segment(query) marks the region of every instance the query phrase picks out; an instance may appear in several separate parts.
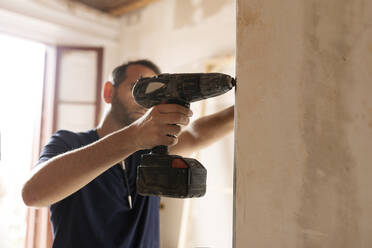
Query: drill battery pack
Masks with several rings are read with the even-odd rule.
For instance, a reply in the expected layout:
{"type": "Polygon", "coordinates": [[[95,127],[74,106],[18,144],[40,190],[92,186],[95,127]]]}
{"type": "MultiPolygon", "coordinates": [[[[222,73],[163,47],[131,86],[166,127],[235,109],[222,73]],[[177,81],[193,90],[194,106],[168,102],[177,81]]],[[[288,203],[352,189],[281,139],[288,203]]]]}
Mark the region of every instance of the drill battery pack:
{"type": "Polygon", "coordinates": [[[141,159],[141,163],[137,168],[137,192],[142,195],[151,195],[178,198],[185,198],[202,197],[206,191],[206,185],[207,171],[197,160],[190,158],[184,158],[180,156],[174,155],[148,154],[144,154],[141,159]]]}

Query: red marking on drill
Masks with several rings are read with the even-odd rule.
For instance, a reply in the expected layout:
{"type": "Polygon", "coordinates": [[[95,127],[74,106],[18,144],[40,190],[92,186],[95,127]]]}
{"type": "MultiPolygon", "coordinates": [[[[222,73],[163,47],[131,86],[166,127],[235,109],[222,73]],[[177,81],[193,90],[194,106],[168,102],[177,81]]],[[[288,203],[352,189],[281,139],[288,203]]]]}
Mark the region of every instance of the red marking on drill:
{"type": "Polygon", "coordinates": [[[172,164],[172,168],[188,168],[188,166],[185,161],[179,158],[175,158],[174,160],[173,158],[172,164]]]}

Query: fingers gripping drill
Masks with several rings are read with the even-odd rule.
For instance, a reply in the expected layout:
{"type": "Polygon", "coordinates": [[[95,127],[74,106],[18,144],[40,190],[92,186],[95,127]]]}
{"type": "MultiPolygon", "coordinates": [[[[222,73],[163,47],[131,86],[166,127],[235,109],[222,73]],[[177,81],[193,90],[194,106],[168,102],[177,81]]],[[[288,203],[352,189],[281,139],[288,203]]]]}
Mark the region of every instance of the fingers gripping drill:
{"type": "MultiPolygon", "coordinates": [[[[137,169],[137,193],[144,195],[154,195],[178,198],[202,197],[206,191],[206,180],[207,172],[203,165],[195,159],[191,158],[186,158],[176,155],[168,155],[168,146],[157,146],[152,149],[150,154],[142,155],[140,165],[137,169]]],[[[189,108],[191,102],[198,101],[223,94],[231,89],[235,86],[235,79],[227,75],[219,73],[185,73],[181,74],[161,74],[157,76],[149,78],[142,78],[137,81],[133,89],[133,95],[136,102],[144,107],[149,108],[155,105],[166,103],[178,104],[183,106],[189,108]]]]}

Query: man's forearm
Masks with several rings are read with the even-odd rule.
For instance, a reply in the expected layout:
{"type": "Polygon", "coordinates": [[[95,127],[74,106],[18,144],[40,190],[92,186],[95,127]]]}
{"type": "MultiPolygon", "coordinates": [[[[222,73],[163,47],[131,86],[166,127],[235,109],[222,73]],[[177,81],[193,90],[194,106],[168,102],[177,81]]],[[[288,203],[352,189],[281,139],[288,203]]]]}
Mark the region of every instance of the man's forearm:
{"type": "Polygon", "coordinates": [[[232,106],[214,114],[202,117],[194,121],[187,129],[183,131],[179,137],[178,144],[170,148],[170,153],[175,154],[188,155],[213,143],[220,139],[229,133],[234,130],[234,106],[232,106]]]}
{"type": "Polygon", "coordinates": [[[125,142],[125,146],[117,144],[123,144],[123,140],[132,141],[134,133],[130,126],[124,130],[120,130],[109,135],[89,145],[60,155],[40,164],[34,168],[30,177],[24,185],[22,192],[23,199],[26,205],[31,206],[47,206],[65,198],[83,187],[106,170],[118,162],[124,159],[138,149],[133,142],[125,142]]]}

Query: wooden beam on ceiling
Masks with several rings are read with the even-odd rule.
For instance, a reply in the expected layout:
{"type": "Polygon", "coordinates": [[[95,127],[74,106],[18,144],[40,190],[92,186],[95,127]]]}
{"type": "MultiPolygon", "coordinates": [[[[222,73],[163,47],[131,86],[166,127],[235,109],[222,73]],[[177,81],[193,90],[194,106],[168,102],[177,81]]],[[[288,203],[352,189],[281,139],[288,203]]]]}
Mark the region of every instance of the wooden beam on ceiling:
{"type": "Polygon", "coordinates": [[[158,0],[131,0],[133,1],[129,1],[121,6],[116,8],[109,11],[109,15],[110,14],[114,16],[120,16],[129,12],[137,10],[142,8],[158,0]]]}

